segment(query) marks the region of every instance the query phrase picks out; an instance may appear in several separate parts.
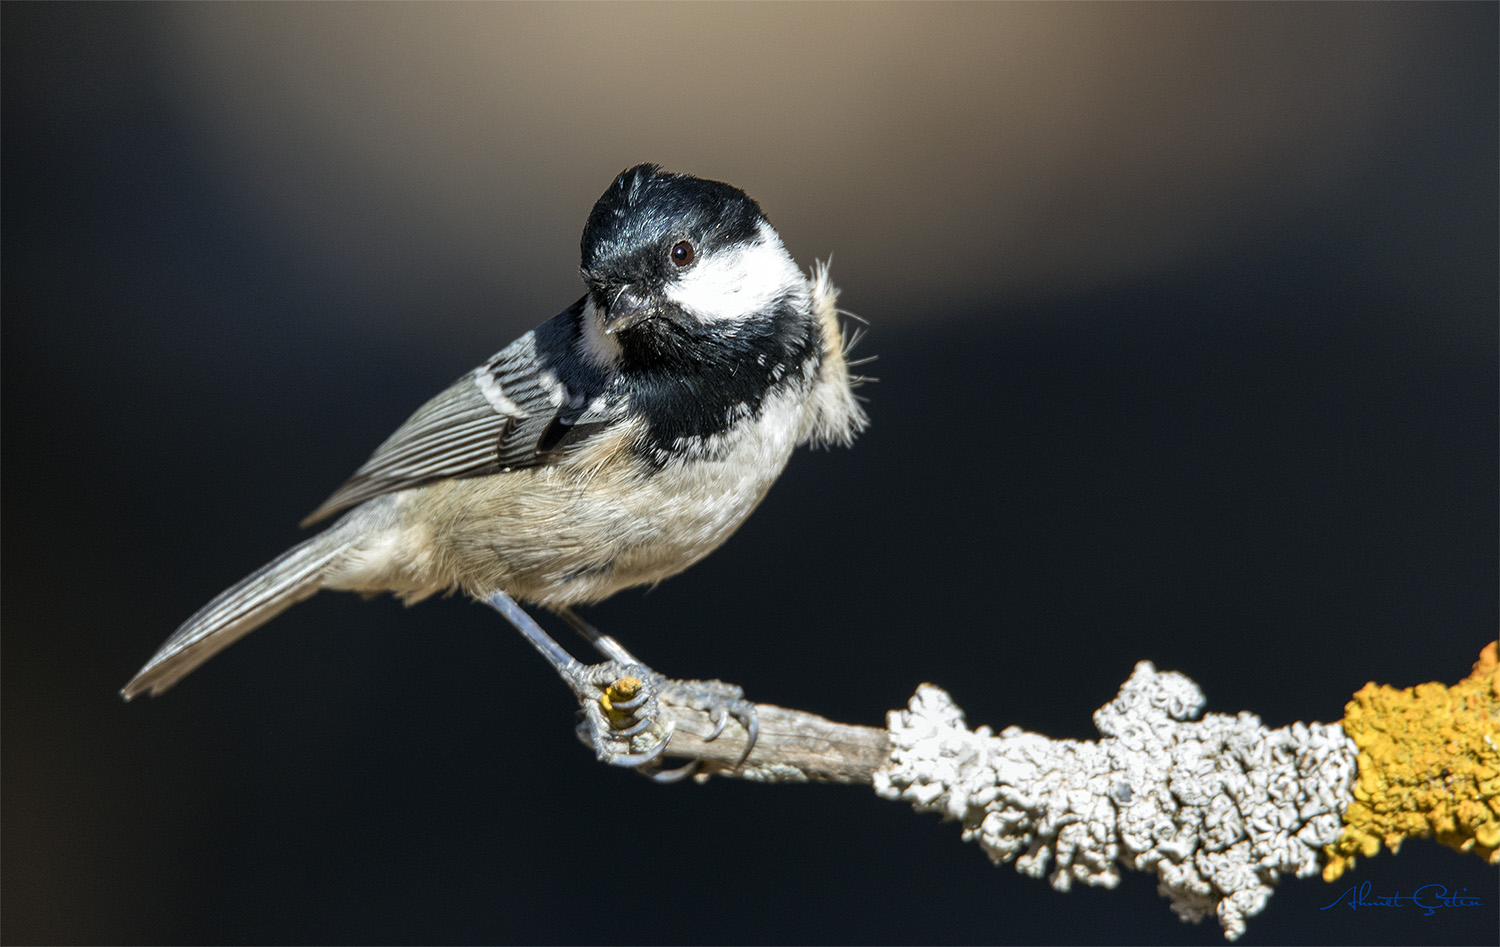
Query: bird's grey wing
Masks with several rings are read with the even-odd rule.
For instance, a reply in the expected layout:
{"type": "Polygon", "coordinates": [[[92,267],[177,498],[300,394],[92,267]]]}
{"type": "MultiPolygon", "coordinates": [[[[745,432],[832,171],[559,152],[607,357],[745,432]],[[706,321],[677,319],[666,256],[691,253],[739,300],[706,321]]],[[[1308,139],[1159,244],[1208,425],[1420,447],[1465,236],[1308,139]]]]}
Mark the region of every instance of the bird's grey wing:
{"type": "Polygon", "coordinates": [[[371,498],[440,479],[479,475],[555,462],[567,448],[578,444],[609,424],[610,414],[601,397],[603,381],[596,372],[580,371],[570,343],[577,336],[565,330],[579,307],[573,307],[542,328],[526,334],[421,407],[379,447],[354,475],[302,522],[306,526],[371,498]]]}

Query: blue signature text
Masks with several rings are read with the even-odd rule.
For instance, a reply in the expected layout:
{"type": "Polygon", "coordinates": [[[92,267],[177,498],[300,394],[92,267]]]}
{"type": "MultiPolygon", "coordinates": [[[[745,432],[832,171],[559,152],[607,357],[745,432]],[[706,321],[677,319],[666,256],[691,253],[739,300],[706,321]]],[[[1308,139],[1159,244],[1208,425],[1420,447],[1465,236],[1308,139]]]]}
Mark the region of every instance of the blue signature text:
{"type": "Polygon", "coordinates": [[[1442,884],[1429,884],[1418,887],[1409,896],[1398,892],[1388,895],[1372,894],[1370,881],[1366,881],[1359,885],[1350,887],[1332,902],[1319,910],[1326,910],[1339,906],[1346,906],[1354,911],[1363,908],[1398,908],[1410,906],[1421,909],[1426,917],[1444,908],[1480,907],[1484,903],[1480,898],[1468,895],[1466,887],[1462,893],[1452,893],[1442,884]]]}

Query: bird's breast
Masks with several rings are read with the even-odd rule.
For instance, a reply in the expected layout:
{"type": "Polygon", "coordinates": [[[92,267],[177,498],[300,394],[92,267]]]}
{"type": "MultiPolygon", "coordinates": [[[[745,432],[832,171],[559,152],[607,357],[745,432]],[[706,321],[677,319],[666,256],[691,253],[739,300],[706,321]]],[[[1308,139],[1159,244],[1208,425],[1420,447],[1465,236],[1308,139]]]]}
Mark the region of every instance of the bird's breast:
{"type": "Polygon", "coordinates": [[[621,425],[590,440],[555,465],[437,483],[411,491],[409,522],[422,524],[432,546],[421,583],[485,596],[499,588],[518,598],[544,605],[588,604],[625,588],[658,582],[685,569],[721,545],[753,511],[784,468],[805,429],[803,395],[790,388],[763,399],[759,411],[721,433],[683,444],[670,462],[658,463],[643,452],[640,420],[621,425]]]}
{"type": "Polygon", "coordinates": [[[600,598],[622,588],[657,582],[683,570],[720,546],[749,516],[784,469],[802,434],[804,412],[800,395],[791,389],[763,400],[759,411],[723,432],[676,445],[673,459],[663,464],[643,459],[636,461],[624,490],[590,490],[589,503],[598,509],[586,518],[607,521],[618,540],[610,544],[609,578],[599,577],[600,598]]]}

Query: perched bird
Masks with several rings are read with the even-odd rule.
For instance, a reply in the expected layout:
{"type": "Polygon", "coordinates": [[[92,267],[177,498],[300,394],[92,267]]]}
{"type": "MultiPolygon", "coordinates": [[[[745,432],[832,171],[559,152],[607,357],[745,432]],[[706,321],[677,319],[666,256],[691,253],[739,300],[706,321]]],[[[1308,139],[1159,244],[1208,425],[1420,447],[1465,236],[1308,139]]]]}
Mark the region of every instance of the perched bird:
{"type": "MultiPolygon", "coordinates": [[[[525,631],[536,628],[515,601],[552,609],[585,629],[570,609],[677,574],[721,545],[753,511],[800,444],[847,444],[868,423],[854,389],[835,291],[823,266],[804,276],[756,202],[736,187],[643,164],[622,172],[594,205],[581,237],[581,274],[588,292],[564,311],[524,335],[419,408],[303,525],[343,513],[337,521],[221,593],[179,627],[121,692],[125,698],[161,693],[233,641],[322,589],[394,593],[409,603],[455,589],[494,605],[525,631]]],[[[566,658],[531,639],[562,670],[566,658]]]]}

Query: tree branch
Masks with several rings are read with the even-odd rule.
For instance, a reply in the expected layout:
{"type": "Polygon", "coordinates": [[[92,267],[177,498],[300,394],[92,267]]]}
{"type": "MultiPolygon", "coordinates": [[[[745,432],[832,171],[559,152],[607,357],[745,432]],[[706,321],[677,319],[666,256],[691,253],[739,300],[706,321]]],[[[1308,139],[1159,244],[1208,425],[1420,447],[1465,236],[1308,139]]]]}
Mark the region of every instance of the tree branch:
{"type": "MultiPolygon", "coordinates": [[[[1047,879],[1062,892],[1077,883],[1114,888],[1125,870],[1153,871],[1174,912],[1187,921],[1216,916],[1227,940],[1238,939],[1283,876],[1337,878],[1359,854],[1372,855],[1382,840],[1394,849],[1405,834],[1425,834],[1500,864],[1500,695],[1500,661],[1491,642],[1469,678],[1450,689],[1436,683],[1403,690],[1368,686],[1349,704],[1343,723],[1266,728],[1254,714],[1205,714],[1206,697],[1190,678],[1140,662],[1113,700],[1095,713],[1098,741],[1055,740],[1010,726],[997,735],[988,727],[967,730],[963,713],[943,690],[924,683],[905,709],[889,713],[887,730],[836,723],[811,713],[758,704],[759,737],[751,753],[742,763],[748,733],[736,723],[710,742],[711,714],[680,705],[647,703],[656,718],[647,740],[672,730],[664,756],[696,761],[695,780],[721,775],[761,782],[826,782],[871,785],[879,795],[961,823],[963,839],[977,842],[995,863],[1014,861],[1019,872],[1047,879]]],[[[629,677],[628,693],[637,693],[641,680],[629,677]]]]}
{"type": "Polygon", "coordinates": [[[720,775],[760,782],[824,782],[872,785],[877,769],[890,763],[890,741],[886,730],[834,722],[814,714],[766,704],[757,704],[759,731],[756,745],[742,766],[736,766],[745,750],[746,734],[739,726],[729,726],[716,740],[705,742],[704,737],[714,729],[709,713],[680,706],[662,705],[661,720],[675,728],[664,756],[699,761],[701,776],[720,775]]]}

